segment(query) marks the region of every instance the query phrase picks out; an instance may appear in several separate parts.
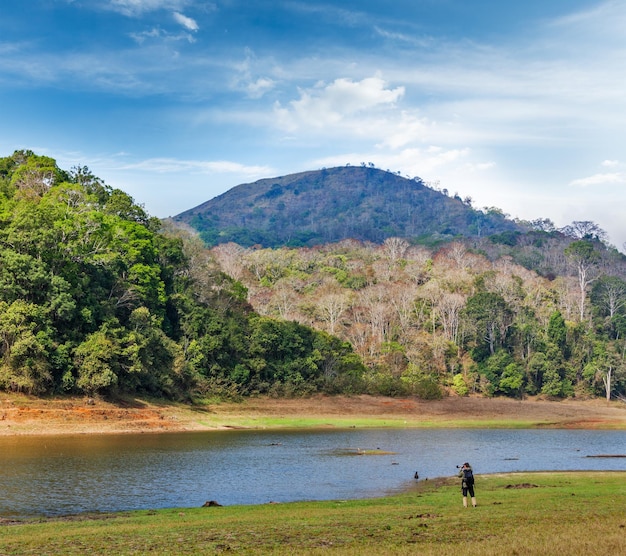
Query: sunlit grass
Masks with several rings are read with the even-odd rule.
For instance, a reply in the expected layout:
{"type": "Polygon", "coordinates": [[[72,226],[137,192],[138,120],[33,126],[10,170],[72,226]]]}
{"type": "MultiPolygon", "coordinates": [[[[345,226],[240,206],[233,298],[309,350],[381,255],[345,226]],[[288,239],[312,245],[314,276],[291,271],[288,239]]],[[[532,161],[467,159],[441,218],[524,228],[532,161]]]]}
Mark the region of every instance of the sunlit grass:
{"type": "Polygon", "coordinates": [[[626,472],[544,473],[502,474],[477,477],[478,508],[463,509],[457,480],[425,481],[417,484],[414,490],[401,495],[367,500],[316,502],[144,511],[68,519],[59,519],[0,526],[0,554],[120,554],[324,554],[355,555],[359,554],[494,555],[533,554],[602,555],[626,553],[626,472]]]}
{"type": "Polygon", "coordinates": [[[483,420],[475,419],[415,419],[375,417],[370,418],[322,417],[313,417],[291,416],[284,417],[266,416],[253,417],[241,415],[220,415],[196,420],[204,427],[224,427],[254,429],[343,428],[387,428],[391,429],[410,428],[438,429],[447,428],[487,428],[520,429],[543,427],[550,427],[552,423],[534,420],[488,419],[483,420]]]}

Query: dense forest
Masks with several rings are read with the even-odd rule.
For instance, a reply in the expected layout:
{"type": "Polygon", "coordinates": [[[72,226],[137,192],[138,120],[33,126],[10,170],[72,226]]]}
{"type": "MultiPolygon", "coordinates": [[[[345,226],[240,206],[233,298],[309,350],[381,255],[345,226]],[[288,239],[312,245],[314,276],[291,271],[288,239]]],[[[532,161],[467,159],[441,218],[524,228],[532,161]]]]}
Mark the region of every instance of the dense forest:
{"type": "Polygon", "coordinates": [[[38,394],[76,393],[88,395],[146,394],[181,399],[240,396],[261,393],[277,396],[304,395],[317,392],[415,395],[424,398],[473,394],[512,396],[541,395],[552,398],[626,395],[626,257],[607,244],[604,232],[592,222],[576,222],[560,231],[544,220],[480,236],[453,239],[427,247],[415,239],[388,237],[380,243],[348,240],[306,248],[264,248],[225,243],[209,248],[196,236],[150,216],[130,196],[103,183],[84,166],[62,171],[53,159],[26,151],[0,159],[0,389],[38,394]]]}
{"type": "Polygon", "coordinates": [[[38,394],[74,393],[114,395],[136,393],[187,399],[202,396],[231,396],[259,392],[277,395],[339,389],[362,376],[366,369],[347,342],[300,324],[259,315],[250,308],[245,287],[222,272],[198,240],[163,230],[159,220],[151,217],[126,194],[103,183],[84,166],[62,171],[53,159],[26,151],[19,151],[0,160],[0,389],[38,394]]]}
{"type": "Polygon", "coordinates": [[[592,222],[575,222],[562,231],[535,231],[526,236],[511,235],[452,242],[434,251],[399,238],[389,238],[381,244],[348,241],[307,249],[253,249],[227,243],[211,249],[225,271],[248,287],[251,305],[261,314],[309,325],[349,341],[368,367],[362,388],[391,395],[414,394],[424,398],[435,398],[450,393],[512,396],[541,395],[551,398],[624,395],[626,390],[626,266],[624,256],[603,242],[604,232],[592,222]],[[533,261],[538,270],[525,268],[533,261]]]}

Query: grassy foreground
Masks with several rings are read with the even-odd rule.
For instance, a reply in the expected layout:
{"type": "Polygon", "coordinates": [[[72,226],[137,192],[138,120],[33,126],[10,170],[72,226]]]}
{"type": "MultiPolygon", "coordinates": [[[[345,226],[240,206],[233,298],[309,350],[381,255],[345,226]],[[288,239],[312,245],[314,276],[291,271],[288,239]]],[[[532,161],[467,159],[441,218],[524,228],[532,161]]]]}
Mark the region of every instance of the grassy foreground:
{"type": "Polygon", "coordinates": [[[412,492],[378,499],[161,510],[9,523],[0,521],[0,555],[107,554],[123,555],[140,554],[276,554],[401,555],[405,554],[436,555],[519,555],[542,554],[595,555],[626,554],[626,472],[577,472],[573,473],[533,473],[478,476],[476,486],[479,508],[463,509],[458,481],[451,479],[419,482],[412,492]]]}

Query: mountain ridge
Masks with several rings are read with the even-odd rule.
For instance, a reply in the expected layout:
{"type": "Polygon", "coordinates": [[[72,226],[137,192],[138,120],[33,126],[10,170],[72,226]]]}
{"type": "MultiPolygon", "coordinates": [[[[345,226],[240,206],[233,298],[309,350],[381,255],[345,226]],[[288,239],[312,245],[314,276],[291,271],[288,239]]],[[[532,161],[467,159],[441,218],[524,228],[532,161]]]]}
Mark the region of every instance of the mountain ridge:
{"type": "Polygon", "coordinates": [[[411,240],[427,237],[452,240],[456,237],[477,237],[506,232],[527,231],[524,226],[507,218],[500,210],[492,209],[485,212],[472,208],[469,201],[464,201],[456,195],[452,197],[429,187],[419,178],[408,178],[372,167],[345,166],[300,172],[238,185],[218,196],[173,217],[174,222],[187,224],[198,232],[208,246],[232,241],[245,246],[260,245],[264,247],[306,247],[349,239],[382,243],[387,237],[400,237],[411,240]]]}

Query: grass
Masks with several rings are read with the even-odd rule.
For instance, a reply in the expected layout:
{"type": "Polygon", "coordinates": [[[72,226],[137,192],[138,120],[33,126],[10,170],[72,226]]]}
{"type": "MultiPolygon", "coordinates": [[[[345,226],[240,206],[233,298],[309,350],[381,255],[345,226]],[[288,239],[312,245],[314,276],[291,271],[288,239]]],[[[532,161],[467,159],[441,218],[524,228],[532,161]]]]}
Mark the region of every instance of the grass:
{"type": "Polygon", "coordinates": [[[506,555],[564,554],[571,555],[602,555],[626,553],[626,472],[488,474],[477,477],[476,488],[479,506],[475,509],[462,507],[459,485],[456,479],[419,482],[411,492],[377,499],[160,510],[36,520],[0,525],[0,555],[108,554],[113,555],[235,554],[376,555],[506,555]]]}
{"type": "Polygon", "coordinates": [[[220,415],[213,418],[206,418],[198,419],[198,423],[208,428],[217,426],[225,427],[252,429],[273,429],[342,428],[417,428],[430,429],[453,428],[487,428],[524,429],[542,427],[550,427],[553,423],[543,422],[535,420],[500,419],[471,419],[471,418],[444,420],[440,418],[430,420],[426,419],[387,418],[379,417],[366,418],[360,417],[353,418],[337,417],[301,417],[297,416],[277,417],[272,416],[264,417],[257,417],[220,415]]]}

